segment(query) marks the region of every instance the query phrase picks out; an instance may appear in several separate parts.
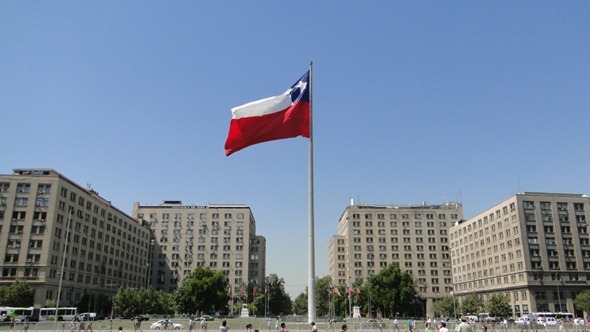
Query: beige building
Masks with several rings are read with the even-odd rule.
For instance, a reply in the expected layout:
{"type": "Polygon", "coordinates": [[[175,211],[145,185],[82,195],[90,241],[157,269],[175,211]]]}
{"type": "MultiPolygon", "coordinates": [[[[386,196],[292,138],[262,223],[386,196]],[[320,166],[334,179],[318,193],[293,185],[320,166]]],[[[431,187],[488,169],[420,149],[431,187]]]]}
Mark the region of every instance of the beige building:
{"type": "Polygon", "coordinates": [[[569,312],[581,317],[581,312],[576,310],[573,301],[577,293],[587,290],[590,285],[590,240],[588,230],[590,203],[587,195],[542,193],[522,193],[511,197],[468,220],[460,220],[450,229],[451,253],[455,294],[461,298],[472,293],[480,294],[485,298],[494,293],[502,293],[507,296],[512,306],[514,317],[534,312],[569,312]]]}
{"type": "Polygon", "coordinates": [[[16,280],[25,281],[35,289],[34,305],[38,307],[45,306],[47,300],[58,301],[60,306],[75,306],[84,295],[112,295],[121,287],[139,288],[147,285],[147,261],[150,237],[149,229],[115,207],[91,188],[84,188],[52,169],[14,169],[11,175],[0,175],[0,255],[2,259],[0,285],[10,285],[16,280]]]}
{"type": "Polygon", "coordinates": [[[338,223],[338,234],[332,238],[329,244],[329,273],[335,285],[348,285],[359,279],[365,281],[372,274],[379,273],[384,267],[396,263],[403,270],[415,276],[420,296],[425,299],[423,316],[433,317],[432,305],[435,299],[444,297],[453,289],[448,239],[448,229],[458,220],[463,218],[462,205],[458,203],[448,203],[441,205],[429,205],[425,203],[417,206],[375,205],[350,205],[344,211],[338,223]]]}
{"type": "Polygon", "coordinates": [[[214,270],[221,270],[228,276],[232,296],[237,302],[254,292],[262,292],[265,280],[266,244],[265,238],[256,234],[256,224],[255,219],[249,207],[244,205],[183,205],[181,201],[166,201],[161,205],[146,205],[134,204],[132,215],[145,221],[150,226],[154,242],[151,254],[152,267],[150,273],[151,286],[157,289],[171,291],[177,288],[184,277],[188,275],[197,267],[208,267],[214,270]]]}

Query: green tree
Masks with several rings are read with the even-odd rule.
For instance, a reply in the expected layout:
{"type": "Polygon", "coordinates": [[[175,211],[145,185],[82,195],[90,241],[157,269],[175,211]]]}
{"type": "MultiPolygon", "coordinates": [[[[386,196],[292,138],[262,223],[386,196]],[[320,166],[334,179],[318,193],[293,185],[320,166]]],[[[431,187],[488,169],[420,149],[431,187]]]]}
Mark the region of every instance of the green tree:
{"type": "Polygon", "coordinates": [[[473,293],[468,295],[463,299],[461,308],[461,312],[465,315],[469,314],[473,314],[477,315],[481,310],[484,306],[484,304],[482,298],[477,294],[473,294],[473,293]]]}
{"type": "Polygon", "coordinates": [[[173,299],[176,306],[177,312],[182,313],[210,312],[227,308],[230,297],[227,292],[229,283],[223,271],[213,271],[209,268],[197,267],[190,275],[184,278],[180,286],[173,294],[173,299]]]}
{"type": "Polygon", "coordinates": [[[423,305],[421,300],[416,291],[416,286],[415,281],[412,275],[406,272],[401,271],[398,264],[393,264],[386,267],[378,273],[370,276],[365,287],[363,287],[371,298],[371,307],[381,312],[385,316],[393,317],[398,313],[407,316],[415,316],[417,312],[423,312],[423,305]]]}
{"type": "Polygon", "coordinates": [[[266,278],[266,282],[265,283],[268,289],[269,297],[269,315],[285,315],[291,313],[292,307],[292,302],[288,294],[285,292],[284,285],[285,282],[283,278],[279,278],[277,274],[272,274],[266,278]]]}
{"type": "Polygon", "coordinates": [[[34,302],[35,291],[30,285],[23,281],[15,281],[12,285],[5,287],[0,288],[0,303],[7,306],[24,307],[33,306],[34,302]]]}
{"type": "Polygon", "coordinates": [[[325,276],[321,278],[316,278],[315,286],[316,300],[316,317],[325,317],[330,316],[331,310],[331,302],[333,291],[332,280],[330,276],[325,276]]]}
{"type": "Polygon", "coordinates": [[[459,307],[457,299],[450,295],[442,298],[433,303],[433,310],[435,315],[441,317],[455,317],[455,310],[459,307]]]}
{"type": "Polygon", "coordinates": [[[307,313],[308,304],[308,300],[307,291],[305,293],[301,293],[297,296],[293,302],[292,311],[294,314],[299,315],[303,315],[307,313]]]}
{"type": "Polygon", "coordinates": [[[132,288],[126,288],[124,289],[119,289],[117,293],[113,297],[114,311],[117,315],[122,316],[130,316],[141,313],[139,311],[141,306],[138,292],[132,288]]]}
{"type": "Polygon", "coordinates": [[[577,310],[581,310],[585,312],[590,312],[590,290],[588,290],[578,294],[574,300],[574,303],[577,310]]]}
{"type": "Polygon", "coordinates": [[[485,311],[489,313],[491,317],[509,317],[512,315],[512,311],[509,299],[505,295],[501,294],[491,294],[488,299],[485,305],[485,311]]]}

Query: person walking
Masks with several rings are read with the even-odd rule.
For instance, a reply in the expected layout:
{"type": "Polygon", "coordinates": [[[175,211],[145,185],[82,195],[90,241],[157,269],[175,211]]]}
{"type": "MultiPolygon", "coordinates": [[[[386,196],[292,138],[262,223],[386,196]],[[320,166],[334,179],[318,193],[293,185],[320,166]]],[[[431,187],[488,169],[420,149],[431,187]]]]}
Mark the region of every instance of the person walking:
{"type": "Polygon", "coordinates": [[[465,316],[461,316],[461,323],[456,326],[455,331],[456,332],[473,332],[472,326],[468,323],[467,324],[467,319],[465,316]]]}
{"type": "Polygon", "coordinates": [[[399,328],[399,322],[397,318],[395,318],[393,322],[394,328],[393,326],[393,331],[400,331],[399,328]]]}
{"type": "Polygon", "coordinates": [[[424,332],[431,332],[430,326],[432,325],[430,324],[432,323],[428,322],[425,324],[425,328],[424,332]]]}
{"type": "Polygon", "coordinates": [[[311,322],[311,332],[317,332],[317,327],[315,322],[311,322]]]}
{"type": "Polygon", "coordinates": [[[342,328],[341,332],[347,332],[347,324],[343,324],[342,327],[342,328]]]}
{"type": "Polygon", "coordinates": [[[449,332],[449,330],[446,325],[446,322],[442,321],[440,323],[439,332],[449,332]]]}
{"type": "Polygon", "coordinates": [[[189,320],[189,331],[193,332],[195,325],[195,316],[193,315],[192,314],[189,320]]]}
{"type": "Polygon", "coordinates": [[[207,332],[208,325],[207,321],[205,317],[201,317],[201,323],[200,321],[201,331],[203,332],[207,332]]]}
{"type": "Polygon", "coordinates": [[[223,320],[219,330],[219,332],[228,332],[229,328],[229,327],[226,320],[223,320]]]}
{"type": "Polygon", "coordinates": [[[250,323],[246,325],[246,332],[252,332],[252,323],[251,325],[250,323]]]}
{"type": "Polygon", "coordinates": [[[283,322],[281,322],[280,327],[280,332],[288,332],[288,330],[286,328],[286,324],[283,322]]]}

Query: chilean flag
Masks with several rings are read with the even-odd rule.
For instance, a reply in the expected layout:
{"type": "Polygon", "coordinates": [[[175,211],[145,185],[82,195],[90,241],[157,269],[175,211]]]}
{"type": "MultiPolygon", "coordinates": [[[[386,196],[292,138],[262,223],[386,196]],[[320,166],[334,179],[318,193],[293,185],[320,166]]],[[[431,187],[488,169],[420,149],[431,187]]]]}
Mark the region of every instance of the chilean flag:
{"type": "Polygon", "coordinates": [[[275,140],[301,136],[310,138],[310,97],[309,70],[290,88],[281,95],[251,102],[231,109],[232,117],[230,124],[229,133],[225,145],[226,156],[254,144],[275,140]]]}

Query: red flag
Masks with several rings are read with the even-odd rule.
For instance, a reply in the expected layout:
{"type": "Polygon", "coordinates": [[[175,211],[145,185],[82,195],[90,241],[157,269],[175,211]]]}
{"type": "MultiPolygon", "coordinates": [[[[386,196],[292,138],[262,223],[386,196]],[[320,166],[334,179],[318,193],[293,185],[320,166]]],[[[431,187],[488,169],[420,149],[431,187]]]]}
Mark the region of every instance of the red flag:
{"type": "Polygon", "coordinates": [[[342,296],[337,287],[334,287],[333,290],[334,293],[341,297],[342,296]]]}
{"type": "Polygon", "coordinates": [[[290,88],[281,95],[254,101],[231,109],[232,117],[229,131],[225,146],[225,152],[227,156],[246,147],[263,142],[300,136],[310,138],[310,103],[309,70],[290,88]]]}
{"type": "Polygon", "coordinates": [[[347,286],[345,292],[346,290],[346,292],[349,296],[353,296],[354,294],[354,292],[349,288],[351,287],[347,286]]]}
{"type": "Polygon", "coordinates": [[[360,288],[358,288],[358,286],[356,290],[357,294],[359,294],[360,296],[361,292],[360,288]]]}

